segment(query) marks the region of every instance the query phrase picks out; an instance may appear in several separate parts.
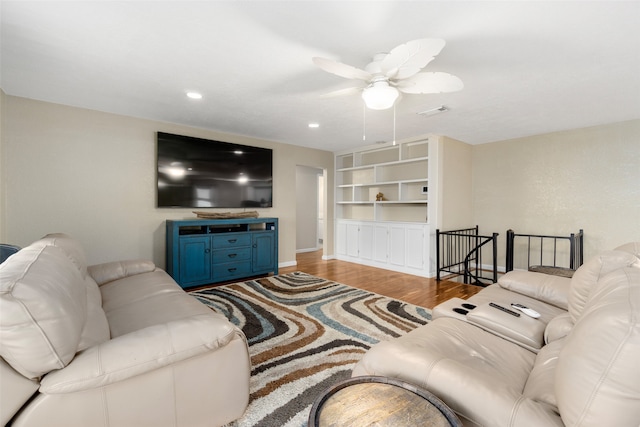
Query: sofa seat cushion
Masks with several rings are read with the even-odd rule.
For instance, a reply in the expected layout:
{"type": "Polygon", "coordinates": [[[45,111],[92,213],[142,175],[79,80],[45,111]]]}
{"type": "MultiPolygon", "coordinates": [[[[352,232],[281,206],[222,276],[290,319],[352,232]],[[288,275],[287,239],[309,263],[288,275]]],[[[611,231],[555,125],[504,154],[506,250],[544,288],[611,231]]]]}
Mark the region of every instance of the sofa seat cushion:
{"type": "MultiPolygon", "coordinates": [[[[441,317],[399,338],[377,344],[367,352],[353,370],[352,376],[378,375],[396,378],[415,384],[430,391],[443,400],[462,417],[481,425],[508,425],[508,419],[521,403],[523,390],[536,357],[534,353],[468,323],[453,318],[441,317]],[[487,419],[477,419],[478,407],[483,415],[487,419]]],[[[554,417],[549,411],[549,416],[554,417]]]]}
{"type": "Polygon", "coordinates": [[[60,369],[66,366],[76,354],[87,315],[87,290],[81,273],[62,249],[54,246],[25,247],[0,267],[0,326],[1,356],[17,371],[27,378],[37,378],[55,369],[60,369]]]}
{"type": "MultiPolygon", "coordinates": [[[[519,303],[537,311],[541,316],[537,320],[545,325],[558,315],[567,312],[564,309],[544,302],[523,294],[511,291],[498,284],[492,284],[484,289],[480,292],[468,299],[469,302],[477,306],[485,305],[491,302],[510,308],[510,303],[519,303]]],[[[538,273],[530,273],[533,274],[540,274],[538,273]]]]}
{"type": "Polygon", "coordinates": [[[595,426],[640,426],[640,371],[639,367],[640,351],[640,268],[629,267],[617,270],[601,278],[590,293],[582,314],[565,340],[565,344],[558,358],[555,389],[559,408],[566,425],[595,426]]]}
{"type": "Polygon", "coordinates": [[[522,314],[517,317],[493,307],[488,304],[483,304],[470,311],[465,317],[468,322],[500,337],[515,343],[531,351],[537,353],[544,344],[544,338],[545,324],[537,319],[522,314]]]}
{"type": "Polygon", "coordinates": [[[144,328],[201,314],[209,314],[213,313],[218,316],[224,318],[221,314],[214,313],[212,310],[189,295],[181,288],[173,280],[167,273],[160,269],[156,269],[152,272],[131,276],[108,283],[99,287],[102,293],[103,307],[108,319],[112,337],[117,337],[144,328]]]}

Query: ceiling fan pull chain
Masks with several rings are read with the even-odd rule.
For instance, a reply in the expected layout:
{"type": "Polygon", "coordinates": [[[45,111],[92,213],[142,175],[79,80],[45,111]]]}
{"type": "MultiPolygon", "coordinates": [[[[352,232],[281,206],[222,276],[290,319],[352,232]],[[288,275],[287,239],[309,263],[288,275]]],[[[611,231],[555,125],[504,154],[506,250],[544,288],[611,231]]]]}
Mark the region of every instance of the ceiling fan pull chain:
{"type": "Polygon", "coordinates": [[[367,105],[363,104],[363,138],[362,136],[363,141],[366,141],[366,106],[367,105]]]}
{"type": "Polygon", "coordinates": [[[393,141],[392,145],[396,146],[396,106],[394,103],[393,110],[393,141]]]}

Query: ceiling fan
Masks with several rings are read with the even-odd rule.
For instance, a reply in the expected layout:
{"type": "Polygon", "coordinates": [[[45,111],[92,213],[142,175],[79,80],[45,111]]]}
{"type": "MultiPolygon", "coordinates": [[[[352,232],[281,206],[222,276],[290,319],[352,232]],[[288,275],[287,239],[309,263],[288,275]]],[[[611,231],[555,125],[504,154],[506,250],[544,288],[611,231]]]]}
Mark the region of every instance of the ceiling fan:
{"type": "Polygon", "coordinates": [[[383,110],[392,107],[399,96],[401,92],[411,94],[421,94],[451,92],[460,91],[464,85],[458,77],[444,72],[420,72],[442,49],[446,45],[443,39],[426,38],[407,42],[396,47],[389,52],[375,55],[372,62],[367,65],[364,70],[329,59],[318,57],[311,58],[315,65],[328,72],[345,78],[361,80],[366,83],[360,86],[339,90],[323,95],[329,97],[353,94],[362,91],[362,96],[368,108],[376,110],[383,110]]]}

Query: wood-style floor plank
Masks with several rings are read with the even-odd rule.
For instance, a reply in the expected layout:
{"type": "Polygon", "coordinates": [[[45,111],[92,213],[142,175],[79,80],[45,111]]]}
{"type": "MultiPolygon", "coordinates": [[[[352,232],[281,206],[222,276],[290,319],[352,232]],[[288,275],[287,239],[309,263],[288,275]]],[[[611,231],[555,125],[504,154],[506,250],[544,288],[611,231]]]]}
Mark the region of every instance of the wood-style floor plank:
{"type": "Polygon", "coordinates": [[[438,304],[454,297],[466,299],[480,291],[481,287],[444,280],[438,282],[433,278],[425,278],[338,260],[322,260],[322,251],[297,253],[297,265],[293,267],[280,268],[278,273],[283,274],[296,271],[300,271],[403,301],[427,308],[433,308],[438,304]]]}

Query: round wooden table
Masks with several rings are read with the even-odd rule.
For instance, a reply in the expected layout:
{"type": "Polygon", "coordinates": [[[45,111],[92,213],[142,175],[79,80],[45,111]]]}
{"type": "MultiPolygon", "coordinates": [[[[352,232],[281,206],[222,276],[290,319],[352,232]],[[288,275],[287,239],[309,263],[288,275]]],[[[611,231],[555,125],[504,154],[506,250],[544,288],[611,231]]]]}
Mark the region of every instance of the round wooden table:
{"type": "Polygon", "coordinates": [[[339,383],[329,389],[317,398],[311,410],[308,427],[330,427],[347,426],[351,427],[378,426],[389,426],[462,427],[462,423],[451,409],[433,394],[414,385],[395,379],[377,376],[364,376],[349,379],[339,383]]]}

